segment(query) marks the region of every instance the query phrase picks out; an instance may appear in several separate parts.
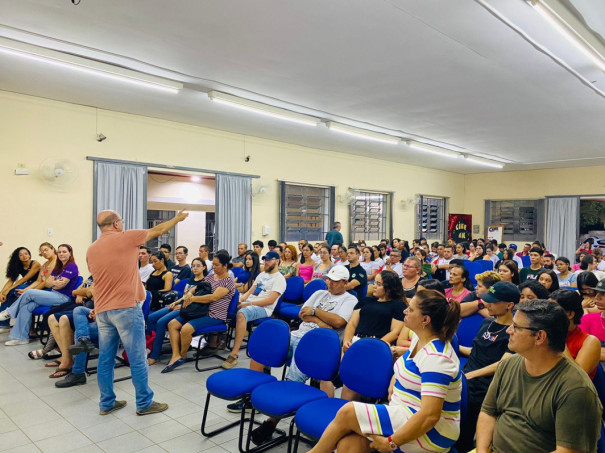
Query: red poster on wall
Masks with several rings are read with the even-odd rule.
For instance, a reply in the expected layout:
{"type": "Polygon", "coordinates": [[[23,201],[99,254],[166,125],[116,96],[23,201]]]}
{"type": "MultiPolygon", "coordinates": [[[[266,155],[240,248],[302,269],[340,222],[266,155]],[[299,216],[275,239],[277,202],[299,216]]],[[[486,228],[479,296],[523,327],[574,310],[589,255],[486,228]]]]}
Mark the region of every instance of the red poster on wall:
{"type": "Polygon", "coordinates": [[[451,238],[457,243],[464,242],[470,242],[472,239],[472,215],[464,214],[449,214],[448,229],[448,239],[451,238]]]}

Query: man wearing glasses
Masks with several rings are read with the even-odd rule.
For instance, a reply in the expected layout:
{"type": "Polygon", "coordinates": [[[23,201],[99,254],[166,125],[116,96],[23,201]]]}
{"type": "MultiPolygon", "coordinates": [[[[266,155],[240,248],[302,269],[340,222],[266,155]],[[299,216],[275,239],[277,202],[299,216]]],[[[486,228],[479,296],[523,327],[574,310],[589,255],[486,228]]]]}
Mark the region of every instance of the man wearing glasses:
{"type": "Polygon", "coordinates": [[[238,352],[244,338],[248,322],[271,316],[280,296],[286,289],[286,281],[284,277],[278,270],[278,266],[280,261],[280,257],[278,253],[274,251],[270,251],[263,257],[264,263],[264,271],[257,276],[254,283],[248,291],[239,298],[238,312],[236,318],[236,323],[234,343],[232,351],[225,361],[221,366],[225,369],[230,369],[236,366],[238,362],[238,352]]]}
{"type": "Polygon", "coordinates": [[[509,349],[517,354],[499,365],[484,401],[477,425],[477,453],[540,452],[594,452],[599,435],[602,407],[595,389],[588,375],[570,360],[563,357],[569,321],[561,305],[545,300],[529,300],[518,304],[512,325],[506,330],[509,335],[509,349]]]}

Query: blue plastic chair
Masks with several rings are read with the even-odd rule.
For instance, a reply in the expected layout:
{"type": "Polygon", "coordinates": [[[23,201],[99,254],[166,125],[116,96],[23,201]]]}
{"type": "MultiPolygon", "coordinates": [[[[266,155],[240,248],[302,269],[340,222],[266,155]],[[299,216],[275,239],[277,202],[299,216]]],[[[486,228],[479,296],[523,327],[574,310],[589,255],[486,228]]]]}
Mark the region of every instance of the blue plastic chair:
{"type": "Polygon", "coordinates": [[[248,281],[250,277],[250,272],[248,271],[242,270],[237,277],[238,283],[244,283],[248,281]]]}
{"type": "MultiPolygon", "coordinates": [[[[243,267],[234,267],[230,270],[232,270],[234,277],[234,279],[239,277],[240,274],[244,271],[243,267]]],[[[239,282],[239,279],[238,280],[239,282]]]]}
{"type": "Polygon", "coordinates": [[[523,267],[529,267],[531,265],[531,261],[529,256],[522,256],[521,259],[522,259],[523,267]]]}
{"type": "MultiPolygon", "coordinates": [[[[280,318],[290,322],[299,318],[299,314],[303,304],[300,304],[285,302],[288,290],[285,291],[280,307],[277,313],[280,318]]],[[[302,299],[305,303],[312,294],[319,290],[325,290],[327,287],[325,282],[318,278],[317,280],[313,280],[307,284],[302,292],[302,299]]],[[[302,277],[292,277],[286,281],[289,282],[294,278],[302,280],[302,277]]]]}
{"type": "Polygon", "coordinates": [[[175,286],[174,284],[173,290],[177,292],[180,299],[182,297],[186,286],[188,282],[188,280],[180,280],[175,286]]]}
{"type": "Polygon", "coordinates": [[[293,276],[286,280],[286,289],[283,294],[282,297],[284,301],[296,304],[300,304],[302,301],[303,291],[305,287],[303,277],[293,276]]]}
{"type": "Polygon", "coordinates": [[[152,295],[149,291],[145,291],[146,293],[146,298],[141,307],[145,321],[147,319],[149,312],[150,304],[152,299],[152,295]]]}
{"type": "MultiPolygon", "coordinates": [[[[347,387],[356,392],[372,398],[377,401],[387,396],[389,386],[393,373],[393,364],[392,353],[387,344],[380,340],[367,338],[359,340],[352,345],[344,355],[340,367],[340,378],[347,387]]],[[[334,418],[339,409],[349,401],[338,398],[329,398],[317,400],[305,405],[298,410],[295,416],[297,431],[294,437],[294,452],[297,452],[301,433],[315,441],[319,439],[328,425],[334,418]]],[[[290,444],[287,450],[290,451],[290,444]]]]}
{"type": "MultiPolygon", "coordinates": [[[[308,332],[302,337],[294,354],[294,358],[300,371],[312,379],[312,385],[291,381],[283,381],[273,382],[259,386],[252,391],[250,398],[253,407],[250,417],[250,423],[246,440],[246,449],[241,451],[250,451],[251,432],[256,411],[278,419],[293,416],[300,408],[309,403],[321,399],[327,399],[326,393],[319,389],[317,381],[328,381],[333,379],[337,372],[340,360],[340,340],[337,333],[333,329],[317,328],[308,332]]],[[[283,434],[259,446],[255,451],[267,449],[284,442],[292,437],[294,426],[294,418],[291,423],[288,435],[283,434]]],[[[240,436],[240,443],[244,440],[240,436]]]]}
{"type": "MultiPolygon", "coordinates": [[[[228,370],[220,371],[213,374],[206,380],[207,395],[200,432],[207,437],[212,437],[236,425],[240,426],[239,444],[241,452],[241,440],[243,436],[243,430],[246,419],[244,410],[242,409],[240,420],[221,427],[210,432],[206,432],[206,423],[210,400],[211,396],[230,401],[244,399],[244,402],[248,402],[252,391],[261,385],[274,382],[278,379],[270,374],[243,368],[236,368],[228,370]]],[[[253,332],[248,345],[249,354],[257,362],[267,367],[281,367],[285,363],[288,354],[290,337],[289,327],[284,321],[272,319],[262,324],[253,332]]]]}
{"type": "Polygon", "coordinates": [[[322,290],[326,290],[327,288],[326,282],[322,279],[316,279],[311,281],[305,286],[302,294],[302,298],[305,303],[316,291],[322,290]]]}
{"type": "Polygon", "coordinates": [[[493,262],[490,260],[478,260],[476,261],[465,261],[464,265],[469,272],[469,277],[473,285],[477,285],[476,275],[490,270],[493,270],[494,266],[493,262]]]}
{"type": "Polygon", "coordinates": [[[474,314],[467,317],[462,318],[459,325],[456,333],[458,338],[459,345],[468,347],[472,347],[473,341],[478,332],[481,325],[485,318],[479,314],[474,314]]]}

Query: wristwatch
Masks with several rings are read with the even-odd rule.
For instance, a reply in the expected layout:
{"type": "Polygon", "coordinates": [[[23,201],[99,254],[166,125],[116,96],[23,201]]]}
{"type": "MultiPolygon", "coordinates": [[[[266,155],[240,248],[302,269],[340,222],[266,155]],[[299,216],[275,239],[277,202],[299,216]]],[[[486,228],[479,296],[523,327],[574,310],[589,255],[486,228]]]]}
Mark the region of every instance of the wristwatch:
{"type": "Polygon", "coordinates": [[[316,308],[313,307],[311,310],[310,314],[311,316],[315,316],[316,308]]]}
{"type": "Polygon", "coordinates": [[[480,310],[485,308],[485,306],[482,300],[478,300],[477,309],[480,310]]]}
{"type": "Polygon", "coordinates": [[[397,450],[399,448],[397,444],[392,440],[392,436],[388,436],[387,440],[389,445],[389,448],[393,451],[397,450]]]}

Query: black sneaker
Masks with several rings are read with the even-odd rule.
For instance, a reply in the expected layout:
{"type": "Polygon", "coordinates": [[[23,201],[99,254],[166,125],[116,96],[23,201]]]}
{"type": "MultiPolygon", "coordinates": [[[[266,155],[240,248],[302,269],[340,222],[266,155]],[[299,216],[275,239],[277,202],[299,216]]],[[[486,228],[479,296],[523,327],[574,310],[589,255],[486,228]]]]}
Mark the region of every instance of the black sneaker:
{"type": "Polygon", "coordinates": [[[272,435],[276,431],[276,426],[270,421],[266,420],[258,427],[251,432],[251,439],[254,444],[258,446],[262,444],[271,439],[272,435]]]}
{"type": "Polygon", "coordinates": [[[86,384],[87,379],[85,373],[76,373],[78,374],[69,373],[64,379],[59,381],[55,382],[55,386],[59,388],[66,388],[78,385],[82,385],[86,384]]]}
{"type": "Polygon", "coordinates": [[[75,356],[81,353],[89,353],[93,351],[96,347],[89,339],[85,337],[81,337],[75,344],[69,347],[69,352],[71,356],[75,356]]]}
{"type": "Polygon", "coordinates": [[[244,404],[244,399],[242,399],[234,403],[227,405],[227,410],[230,412],[237,413],[241,413],[242,409],[247,413],[251,413],[252,409],[252,405],[249,401],[245,403],[244,404]]]}

